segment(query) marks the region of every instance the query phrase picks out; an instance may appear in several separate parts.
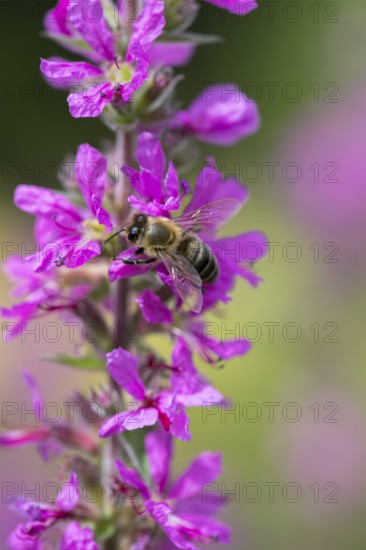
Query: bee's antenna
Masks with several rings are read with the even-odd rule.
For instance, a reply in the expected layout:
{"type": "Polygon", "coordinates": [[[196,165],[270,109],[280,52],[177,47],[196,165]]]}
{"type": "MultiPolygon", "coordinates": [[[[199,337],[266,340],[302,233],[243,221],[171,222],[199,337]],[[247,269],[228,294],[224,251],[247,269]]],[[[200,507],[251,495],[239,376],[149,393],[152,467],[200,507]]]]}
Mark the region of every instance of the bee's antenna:
{"type": "Polygon", "coordinates": [[[123,228],[113,234],[104,241],[104,244],[106,244],[116,236],[121,233],[125,231],[125,228],[123,228]]]}

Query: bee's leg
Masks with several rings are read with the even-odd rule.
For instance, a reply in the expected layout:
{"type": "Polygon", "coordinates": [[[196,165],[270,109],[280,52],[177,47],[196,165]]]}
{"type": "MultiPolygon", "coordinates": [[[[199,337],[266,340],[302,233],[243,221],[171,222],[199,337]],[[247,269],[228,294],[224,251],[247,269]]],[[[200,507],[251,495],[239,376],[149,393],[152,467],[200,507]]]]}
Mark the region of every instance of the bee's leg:
{"type": "Polygon", "coordinates": [[[135,251],[135,255],[139,255],[143,253],[144,252],[144,248],[142,247],[140,248],[139,248],[135,251]]]}
{"type": "Polygon", "coordinates": [[[126,258],[122,260],[125,264],[130,265],[142,265],[152,263],[156,261],[156,258],[140,259],[126,258]]]}

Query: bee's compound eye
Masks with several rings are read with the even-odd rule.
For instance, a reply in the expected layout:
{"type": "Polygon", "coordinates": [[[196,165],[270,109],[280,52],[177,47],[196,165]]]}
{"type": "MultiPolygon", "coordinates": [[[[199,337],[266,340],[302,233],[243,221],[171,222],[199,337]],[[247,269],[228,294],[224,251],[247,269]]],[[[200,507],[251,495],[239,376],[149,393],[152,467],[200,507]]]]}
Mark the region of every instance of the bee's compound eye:
{"type": "Polygon", "coordinates": [[[133,226],[130,230],[128,234],[128,239],[133,242],[137,240],[139,233],[139,228],[135,226],[133,226]]]}

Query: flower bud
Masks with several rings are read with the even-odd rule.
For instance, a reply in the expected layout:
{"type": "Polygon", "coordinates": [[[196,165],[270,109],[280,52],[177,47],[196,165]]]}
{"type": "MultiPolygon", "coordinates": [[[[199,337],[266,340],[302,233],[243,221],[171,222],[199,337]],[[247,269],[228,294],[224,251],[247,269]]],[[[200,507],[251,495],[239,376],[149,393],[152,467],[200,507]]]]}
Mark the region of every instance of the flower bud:
{"type": "Polygon", "coordinates": [[[260,119],[256,102],[246,97],[235,84],[216,84],[206,88],[190,106],[187,110],[178,112],[173,123],[173,127],[179,128],[187,134],[191,135],[204,142],[224,146],[229,146],[254,133],[258,130],[260,119]]]}
{"type": "Polygon", "coordinates": [[[195,0],[167,0],[165,3],[165,10],[164,14],[166,20],[165,31],[182,31],[188,28],[193,23],[197,16],[199,7],[195,0]]]}

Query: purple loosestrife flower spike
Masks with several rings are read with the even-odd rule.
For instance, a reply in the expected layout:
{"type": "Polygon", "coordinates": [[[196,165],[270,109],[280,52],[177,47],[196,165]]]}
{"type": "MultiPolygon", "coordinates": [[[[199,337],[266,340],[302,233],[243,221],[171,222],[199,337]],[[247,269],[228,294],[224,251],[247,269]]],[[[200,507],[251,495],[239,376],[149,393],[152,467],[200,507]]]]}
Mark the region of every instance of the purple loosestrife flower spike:
{"type": "MultiPolygon", "coordinates": [[[[266,236],[256,230],[221,238],[220,229],[235,216],[248,199],[248,190],[232,177],[224,178],[210,157],[197,178],[195,186],[180,178],[187,151],[194,151],[194,139],[227,147],[254,133],[259,127],[258,108],[233,84],[208,86],[187,109],[177,111],[176,86],[182,77],[172,70],[190,61],[197,45],[208,41],[187,30],[197,15],[197,0],[116,0],[60,0],[45,16],[44,24],[48,37],[83,59],[71,61],[58,57],[40,60],[44,78],[55,87],[69,89],[68,106],[72,117],[100,117],[116,135],[116,147],[105,146],[103,153],[86,143],[78,146],[72,178],[62,178],[63,191],[23,184],[16,188],[14,202],[19,209],[35,217],[34,234],[37,250],[31,254],[11,256],[3,268],[14,284],[13,293],[19,303],[0,310],[6,322],[6,340],[22,333],[30,322],[57,313],[65,323],[82,322],[74,357],[61,353],[50,360],[85,370],[104,367],[109,383],[90,390],[91,397],[71,390],[73,410],[66,420],[49,421],[37,383],[28,370],[22,375],[31,393],[35,423],[27,426],[7,425],[0,435],[0,446],[10,448],[34,444],[44,461],[57,457],[62,479],[59,494],[53,503],[27,501],[20,495],[10,506],[25,519],[6,539],[10,550],[38,550],[49,546],[61,550],[81,550],[182,548],[196,550],[202,544],[230,542],[230,529],[215,518],[224,503],[211,487],[222,473],[221,453],[202,452],[174,482],[171,476],[175,440],[190,441],[188,408],[227,402],[225,397],[196,366],[196,355],[214,367],[231,358],[245,355],[252,345],[245,338],[220,339],[214,323],[206,323],[204,315],[228,304],[238,276],[254,287],[262,280],[252,267],[267,254],[266,236]],[[188,291],[177,290],[174,270],[166,260],[145,264],[150,248],[129,246],[133,211],[143,214],[149,223],[162,216],[170,227],[181,223],[177,239],[197,233],[196,241],[208,255],[215,268],[212,279],[200,277],[191,257],[185,259],[195,299],[190,312],[188,291]],[[170,339],[170,358],[149,337],[155,333],[170,339]],[[99,489],[94,503],[86,499],[88,484],[99,489]],[[95,328],[93,341],[86,337],[90,323],[95,328]],[[123,262],[136,256],[143,262],[123,262]]],[[[233,13],[243,15],[258,6],[254,0],[206,0],[233,13]]]]}

